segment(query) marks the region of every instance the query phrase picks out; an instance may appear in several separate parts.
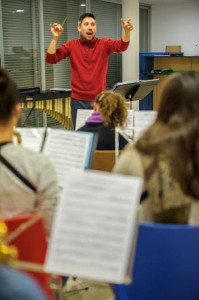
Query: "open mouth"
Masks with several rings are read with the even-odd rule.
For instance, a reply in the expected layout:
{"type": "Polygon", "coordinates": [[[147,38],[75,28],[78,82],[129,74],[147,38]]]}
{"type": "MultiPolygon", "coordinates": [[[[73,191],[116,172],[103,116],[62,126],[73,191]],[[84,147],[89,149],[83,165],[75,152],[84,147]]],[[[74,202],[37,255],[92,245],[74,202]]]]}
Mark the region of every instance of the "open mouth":
{"type": "Polygon", "coordinates": [[[91,32],[87,32],[85,33],[89,36],[92,36],[94,34],[91,32]]]}

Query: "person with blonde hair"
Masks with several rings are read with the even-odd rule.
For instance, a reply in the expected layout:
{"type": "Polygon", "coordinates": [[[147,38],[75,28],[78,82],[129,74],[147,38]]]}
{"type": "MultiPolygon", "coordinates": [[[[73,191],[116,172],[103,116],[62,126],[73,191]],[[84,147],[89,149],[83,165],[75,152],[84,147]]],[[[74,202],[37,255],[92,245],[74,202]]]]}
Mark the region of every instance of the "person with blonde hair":
{"type": "MultiPolygon", "coordinates": [[[[82,127],[77,130],[84,131],[96,133],[98,134],[98,139],[97,150],[114,150],[116,145],[115,144],[115,127],[124,128],[127,120],[127,106],[125,98],[116,92],[110,91],[106,91],[97,95],[96,99],[93,105],[94,110],[90,117],[87,119],[86,124],[82,127]]],[[[123,136],[119,135],[119,148],[120,150],[124,148],[128,142],[123,136]]]]}
{"type": "Polygon", "coordinates": [[[193,72],[183,72],[171,76],[166,83],[163,90],[159,109],[156,121],[154,122],[137,142],[126,149],[120,156],[112,171],[118,173],[144,177],[144,183],[140,213],[141,220],[165,223],[199,223],[199,137],[199,75],[193,72]]]}

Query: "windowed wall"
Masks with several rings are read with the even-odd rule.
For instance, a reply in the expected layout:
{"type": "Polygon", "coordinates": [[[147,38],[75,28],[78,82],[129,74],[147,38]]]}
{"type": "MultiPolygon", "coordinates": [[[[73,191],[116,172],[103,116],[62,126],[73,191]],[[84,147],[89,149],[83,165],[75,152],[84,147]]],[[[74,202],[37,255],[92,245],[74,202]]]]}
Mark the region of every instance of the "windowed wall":
{"type": "Polygon", "coordinates": [[[38,22],[36,19],[36,12],[37,8],[34,2],[30,0],[18,0],[14,1],[10,0],[1,0],[0,5],[1,22],[0,29],[0,50],[1,66],[5,67],[9,71],[11,76],[15,81],[19,87],[32,86],[36,86],[40,83],[40,78],[38,52],[40,47],[39,42],[38,22]]]}
{"type": "MultiPolygon", "coordinates": [[[[87,11],[85,7],[89,8],[95,14],[97,21],[97,36],[102,37],[119,38],[121,35],[120,19],[122,15],[122,5],[117,3],[97,0],[28,0],[0,0],[0,60],[1,66],[5,67],[17,84],[19,88],[28,88],[37,86],[44,90],[56,87],[62,88],[66,87],[70,87],[70,69],[69,60],[66,59],[56,65],[49,65],[44,63],[46,50],[52,37],[49,27],[50,23],[55,22],[62,23],[65,17],[68,16],[64,27],[64,31],[59,41],[59,45],[72,38],[78,38],[77,25],[78,16],[87,11]]],[[[115,54],[110,56],[107,78],[107,87],[110,88],[117,82],[122,81],[122,54],[115,54]]],[[[141,34],[141,49],[149,43],[146,36],[141,34]]],[[[142,32],[146,32],[147,26],[145,22],[143,28],[141,27],[142,32]]],[[[145,21],[144,12],[141,12],[141,20],[145,21]]]]}
{"type": "MultiPolygon", "coordinates": [[[[44,59],[44,55],[41,51],[47,49],[52,36],[48,25],[53,22],[62,23],[67,15],[67,20],[65,24],[64,32],[60,38],[59,45],[72,38],[78,38],[77,25],[78,16],[86,11],[85,0],[61,0],[57,1],[51,0],[0,0],[0,13],[1,17],[0,24],[0,54],[1,66],[5,67],[9,71],[11,76],[15,81],[19,88],[26,88],[38,86],[44,89],[49,89],[55,87],[70,87],[70,70],[69,59],[66,59],[56,65],[51,65],[45,64],[44,70],[42,70],[42,59],[44,59]],[[43,9],[43,29],[40,21],[41,13],[41,6],[43,9]],[[42,87],[42,77],[45,82],[44,87],[42,87]]],[[[112,38],[118,38],[121,34],[121,29],[119,23],[121,16],[121,5],[97,0],[91,1],[91,10],[96,15],[96,19],[99,20],[98,29],[98,36],[106,36],[112,38]],[[100,23],[102,14],[103,16],[103,22],[100,23]]],[[[121,81],[122,67],[121,55],[112,55],[110,58],[110,63],[107,78],[107,84],[109,88],[116,82],[121,81]]]]}
{"type": "Polygon", "coordinates": [[[139,31],[140,29],[140,42],[139,49],[140,47],[140,52],[146,52],[150,51],[150,26],[151,28],[150,21],[150,16],[151,12],[150,7],[149,5],[140,5],[139,21],[140,26],[139,31]]]}

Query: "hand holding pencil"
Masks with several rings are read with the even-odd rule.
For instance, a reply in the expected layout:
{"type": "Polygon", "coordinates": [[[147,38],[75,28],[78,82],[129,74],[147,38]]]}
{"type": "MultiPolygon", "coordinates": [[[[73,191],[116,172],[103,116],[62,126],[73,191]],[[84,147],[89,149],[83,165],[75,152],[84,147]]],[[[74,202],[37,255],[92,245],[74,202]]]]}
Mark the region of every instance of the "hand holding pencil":
{"type": "Polygon", "coordinates": [[[50,28],[52,33],[54,37],[58,37],[63,33],[64,29],[64,25],[67,19],[67,17],[65,17],[64,21],[61,23],[63,24],[55,23],[50,24],[50,28]]]}

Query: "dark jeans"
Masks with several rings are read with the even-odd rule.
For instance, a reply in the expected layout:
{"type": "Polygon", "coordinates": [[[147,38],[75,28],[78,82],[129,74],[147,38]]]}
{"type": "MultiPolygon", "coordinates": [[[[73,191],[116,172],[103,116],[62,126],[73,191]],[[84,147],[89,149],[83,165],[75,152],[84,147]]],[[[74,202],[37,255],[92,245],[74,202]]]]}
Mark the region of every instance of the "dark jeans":
{"type": "Polygon", "coordinates": [[[89,101],[79,100],[72,98],[71,99],[71,111],[72,119],[74,127],[74,130],[76,125],[77,110],[80,109],[92,109],[92,107],[93,101],[89,101]]]}

